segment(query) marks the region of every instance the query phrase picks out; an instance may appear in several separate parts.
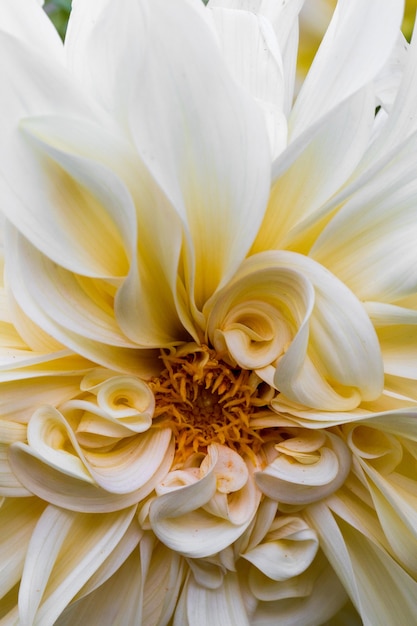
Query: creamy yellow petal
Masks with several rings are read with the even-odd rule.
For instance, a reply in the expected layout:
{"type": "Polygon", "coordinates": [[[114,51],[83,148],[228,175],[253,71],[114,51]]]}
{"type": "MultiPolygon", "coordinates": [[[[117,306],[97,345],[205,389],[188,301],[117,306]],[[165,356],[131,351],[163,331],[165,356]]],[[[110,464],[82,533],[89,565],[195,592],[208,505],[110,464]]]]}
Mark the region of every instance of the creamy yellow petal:
{"type": "Polygon", "coordinates": [[[362,156],[369,141],[371,126],[374,118],[373,105],[373,93],[368,89],[363,89],[349,98],[308,129],[290,145],[273,163],[273,184],[266,213],[251,252],[259,252],[264,250],[290,247],[301,252],[307,252],[311,243],[310,231],[320,227],[320,223],[326,218],[333,206],[326,210],[325,204],[349,177],[362,156]]]}
{"type": "MultiPolygon", "coordinates": [[[[43,455],[32,447],[17,443],[10,448],[10,459],[13,471],[27,489],[45,500],[73,511],[90,512],[106,512],[120,510],[140,501],[148,496],[167,473],[172,463],[173,449],[161,455],[160,450],[167,450],[163,447],[158,449],[158,454],[155,459],[153,446],[149,446],[145,454],[145,465],[139,459],[143,472],[132,472],[129,463],[126,471],[122,464],[122,476],[124,469],[127,473],[127,482],[120,478],[120,472],[115,472],[115,477],[107,470],[90,463],[85,459],[84,464],[80,466],[80,459],[72,454],[70,460],[72,475],[62,469],[62,458],[58,459],[57,467],[43,455]],[[92,479],[86,480],[88,474],[86,466],[96,478],[97,484],[92,479]],[[141,486],[130,491],[133,482],[141,486]],[[79,478],[82,469],[85,473],[83,479],[79,478]],[[107,491],[107,486],[114,491],[107,491]],[[78,476],[74,475],[78,470],[78,476]]],[[[150,440],[154,446],[159,440],[158,435],[150,440]]],[[[162,439],[170,439],[171,433],[161,435],[162,439]]],[[[80,450],[79,455],[85,458],[80,450]]],[[[73,441],[73,446],[78,445],[73,441]]]]}
{"type": "MultiPolygon", "coordinates": [[[[356,408],[361,398],[371,400],[381,395],[383,380],[382,361],[375,331],[362,305],[344,285],[322,267],[304,256],[286,251],[271,251],[255,255],[246,260],[232,283],[214,296],[207,307],[209,336],[214,343],[222,331],[220,348],[227,346],[227,315],[231,315],[232,343],[232,360],[245,359],[248,347],[252,349],[250,366],[260,369],[267,364],[259,358],[258,364],[253,358],[259,351],[262,359],[275,353],[275,361],[269,362],[276,369],[273,378],[275,387],[292,401],[323,410],[344,410],[356,408]],[[274,336],[281,329],[282,319],[290,331],[291,341],[285,334],[286,348],[274,336]],[[262,307],[264,303],[274,306],[277,312],[275,318],[269,319],[262,307]],[[244,304],[249,299],[248,315],[246,320],[244,304]],[[256,337],[253,331],[259,328],[263,331],[256,337]],[[258,311],[254,316],[254,301],[258,311]],[[276,291],[270,287],[276,283],[276,291]]],[[[245,360],[241,366],[248,366],[245,360]]]]}
{"type": "Polygon", "coordinates": [[[130,122],[136,146],[183,221],[185,241],[183,273],[191,304],[200,308],[217,287],[231,276],[249,249],[263,216],[269,190],[270,152],[262,115],[255,103],[231,80],[212,30],[205,23],[205,8],[197,3],[163,2],[149,2],[148,36],[161,53],[147,56],[135,85],[135,108],[130,113],[130,122]],[[187,22],[186,36],[173,40],[170,34],[187,22]],[[152,105],[154,101],[171,103],[170,108],[162,110],[152,105]],[[192,56],[194,63],[187,62],[192,56]]]}
{"type": "Polygon", "coordinates": [[[347,596],[334,571],[320,553],[312,567],[311,577],[305,581],[299,581],[304,576],[290,580],[285,583],[274,583],[288,586],[289,595],[275,601],[259,601],[251,621],[257,624],[268,625],[277,621],[277,617],[284,624],[288,626],[297,626],[301,624],[308,624],[314,626],[322,626],[322,624],[331,624],[328,620],[345,604],[347,596]]]}
{"type": "MultiPolygon", "coordinates": [[[[279,454],[275,460],[268,464],[264,470],[255,475],[257,485],[267,496],[280,502],[298,505],[303,505],[323,499],[338,489],[345,481],[350,470],[351,460],[349,451],[343,441],[331,433],[327,433],[322,445],[319,443],[315,445],[311,454],[297,454],[297,447],[303,448],[303,434],[302,432],[293,451],[285,453],[282,446],[275,446],[279,454]]],[[[308,439],[308,431],[304,435],[308,439]]],[[[313,430],[311,435],[317,434],[313,430]]]]}
{"type": "Polygon", "coordinates": [[[58,626],[70,626],[78,622],[87,624],[97,621],[103,626],[114,626],[123,615],[123,624],[127,626],[135,626],[142,623],[141,619],[140,586],[140,563],[138,550],[135,551],[109,580],[93,592],[81,600],[76,601],[67,608],[54,624],[58,626]]]}
{"type": "Polygon", "coordinates": [[[392,302],[414,293],[416,288],[415,275],[408,269],[414,265],[415,249],[414,243],[415,227],[415,198],[417,193],[413,168],[417,146],[417,137],[412,136],[413,145],[405,144],[402,151],[392,156],[392,167],[378,168],[376,174],[348,201],[318,237],[310,253],[313,258],[327,267],[349,286],[360,299],[373,301],[392,302]]]}
{"type": "MultiPolygon", "coordinates": [[[[184,324],[189,324],[177,295],[177,272],[182,236],[180,220],[130,144],[97,124],[56,117],[29,118],[25,123],[24,129],[39,142],[43,150],[65,171],[75,187],[89,190],[91,198],[90,211],[75,223],[72,216],[71,228],[81,230],[75,247],[78,251],[84,237],[90,254],[102,259],[111,275],[128,276],[117,293],[115,308],[118,321],[133,340],[146,346],[154,344],[158,346],[177,340],[183,332],[177,316],[184,318],[184,324]],[[94,218],[94,211],[99,214],[92,228],[85,227],[86,220],[94,218]],[[154,288],[155,282],[159,284],[158,294],[154,288]],[[111,240],[106,247],[105,239],[110,236],[111,240]],[[138,329],[138,317],[143,321],[138,329]],[[125,266],[128,259],[130,267],[125,266]]],[[[84,274],[87,266],[74,268],[75,253],[73,241],[71,254],[62,259],[62,264],[84,274]]],[[[65,228],[66,236],[72,230],[65,228]]]]}
{"type": "Polygon", "coordinates": [[[278,519],[278,523],[269,534],[268,540],[247,552],[242,556],[254,565],[267,576],[276,581],[281,581],[299,575],[311,564],[317,553],[318,547],[318,539],[316,535],[301,518],[282,517],[278,519]]]}
{"type": "MultiPolygon", "coordinates": [[[[190,480],[185,484],[186,476],[181,476],[181,482],[174,483],[169,474],[164,482],[165,488],[159,496],[151,502],[149,514],[151,526],[157,537],[172,549],[188,557],[198,558],[214,554],[227,547],[247,529],[256,512],[260,496],[250,475],[244,488],[232,493],[230,499],[225,500],[226,496],[217,490],[217,479],[220,483],[220,489],[224,489],[226,482],[230,484],[230,480],[225,481],[224,474],[225,467],[222,462],[218,466],[217,461],[222,458],[222,446],[213,443],[209,448],[208,463],[197,472],[190,472],[190,480]],[[218,495],[225,496],[219,502],[218,495]]],[[[175,470],[172,477],[178,479],[175,470]]]]}
{"type": "Polygon", "coordinates": [[[56,619],[71,599],[116,547],[129,526],[135,511],[135,507],[116,513],[102,514],[98,516],[71,512],[49,506],[42,515],[31,538],[24,567],[19,595],[19,603],[20,617],[23,623],[33,623],[52,625],[56,619]],[[83,550],[79,550],[79,545],[83,545],[83,550]]]}
{"type": "Polygon", "coordinates": [[[388,620],[392,622],[412,623],[416,610],[416,583],[378,544],[371,541],[343,520],[336,522],[324,503],[311,506],[308,511],[308,517],[313,523],[320,537],[322,548],[344,585],[357,609],[364,619],[366,624],[381,623],[388,620]]]}
{"type": "Polygon", "coordinates": [[[31,535],[43,510],[45,507],[45,503],[35,498],[7,498],[0,508],[0,523],[2,529],[0,543],[2,556],[0,574],[0,594],[2,598],[20,579],[23,570],[23,566],[31,535]]]}
{"type": "Polygon", "coordinates": [[[198,624],[202,626],[210,626],[213,622],[230,626],[233,624],[238,624],[242,626],[249,626],[250,623],[242,600],[237,577],[235,573],[229,573],[225,578],[222,586],[216,590],[206,589],[197,584],[191,576],[182,593],[185,594],[186,614],[187,622],[179,621],[184,618],[178,615],[174,621],[174,626],[182,626],[186,624],[190,626],[194,626],[198,624]]]}

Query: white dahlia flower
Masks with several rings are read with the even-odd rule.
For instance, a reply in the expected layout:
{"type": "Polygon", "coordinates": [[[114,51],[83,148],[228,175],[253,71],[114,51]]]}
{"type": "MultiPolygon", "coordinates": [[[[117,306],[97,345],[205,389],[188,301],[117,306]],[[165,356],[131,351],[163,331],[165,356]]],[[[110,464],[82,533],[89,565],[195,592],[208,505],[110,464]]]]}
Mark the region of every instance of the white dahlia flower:
{"type": "Polygon", "coordinates": [[[417,41],[408,46],[400,35],[403,5],[400,0],[340,0],[311,68],[294,103],[300,0],[212,0],[206,8],[200,0],[75,0],[64,46],[37,0],[0,1],[0,201],[4,271],[0,302],[0,626],[242,626],[352,624],[395,626],[416,622],[417,602],[417,41]]]}

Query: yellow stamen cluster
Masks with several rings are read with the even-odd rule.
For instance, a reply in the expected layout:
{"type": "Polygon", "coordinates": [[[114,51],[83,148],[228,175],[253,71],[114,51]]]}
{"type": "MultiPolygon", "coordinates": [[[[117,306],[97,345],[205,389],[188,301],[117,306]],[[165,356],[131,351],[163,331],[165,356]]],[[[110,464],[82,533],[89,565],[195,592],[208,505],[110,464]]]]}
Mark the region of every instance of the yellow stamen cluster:
{"type": "Polygon", "coordinates": [[[163,372],[149,383],[155,396],[156,406],[154,417],[154,424],[163,427],[170,427],[175,435],[176,446],[174,466],[181,466],[193,453],[206,452],[208,444],[215,443],[226,445],[238,452],[252,457],[260,448],[263,442],[260,433],[251,428],[251,420],[270,399],[270,393],[264,394],[259,377],[248,371],[234,368],[218,358],[215,352],[206,346],[198,346],[192,351],[165,353],[161,355],[164,366],[163,372]]]}

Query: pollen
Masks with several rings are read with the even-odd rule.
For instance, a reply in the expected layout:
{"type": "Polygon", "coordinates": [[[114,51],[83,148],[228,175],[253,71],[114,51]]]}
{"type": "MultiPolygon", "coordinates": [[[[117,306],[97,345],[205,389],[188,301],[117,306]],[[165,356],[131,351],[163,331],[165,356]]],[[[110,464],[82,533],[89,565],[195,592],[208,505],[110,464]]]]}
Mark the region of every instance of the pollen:
{"type": "Polygon", "coordinates": [[[209,347],[192,344],[173,351],[162,351],[161,356],[163,369],[159,377],[153,379],[149,384],[155,396],[156,406],[154,417],[154,426],[171,428],[175,437],[175,452],[174,467],[181,467],[193,453],[205,453],[212,442],[226,445],[238,453],[252,457],[256,454],[264,443],[261,434],[251,426],[251,421],[260,414],[269,403],[275,392],[253,372],[233,367],[224,361],[209,347]]]}

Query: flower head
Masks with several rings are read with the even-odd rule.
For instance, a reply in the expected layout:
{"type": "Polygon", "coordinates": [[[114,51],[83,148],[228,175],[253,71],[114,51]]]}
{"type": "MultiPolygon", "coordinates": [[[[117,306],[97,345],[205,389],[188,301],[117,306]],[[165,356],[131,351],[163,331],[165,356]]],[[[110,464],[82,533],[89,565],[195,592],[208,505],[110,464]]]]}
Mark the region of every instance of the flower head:
{"type": "Polygon", "coordinates": [[[309,72],[294,103],[299,2],[211,0],[207,8],[198,0],[74,1],[64,46],[36,0],[16,0],[1,7],[2,106],[0,159],[4,254],[1,308],[1,544],[4,553],[1,610],[5,623],[57,625],[80,623],[165,625],[324,624],[335,616],[375,624],[412,623],[417,611],[417,419],[416,368],[417,336],[415,116],[417,48],[400,38],[402,3],[392,0],[340,0],[309,72]]]}

